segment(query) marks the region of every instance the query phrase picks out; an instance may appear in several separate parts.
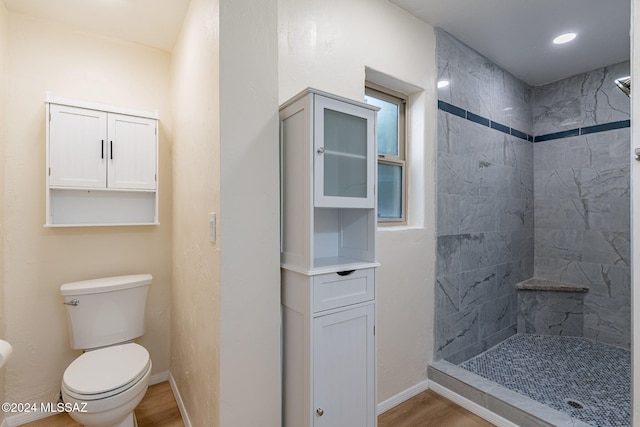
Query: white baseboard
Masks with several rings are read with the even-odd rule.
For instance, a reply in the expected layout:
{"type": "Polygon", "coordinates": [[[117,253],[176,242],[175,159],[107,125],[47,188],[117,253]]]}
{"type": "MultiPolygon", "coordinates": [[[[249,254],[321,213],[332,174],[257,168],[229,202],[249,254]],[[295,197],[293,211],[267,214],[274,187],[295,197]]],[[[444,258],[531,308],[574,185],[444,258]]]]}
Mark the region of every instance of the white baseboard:
{"type": "Polygon", "coordinates": [[[428,379],[421,382],[401,392],[382,402],[377,405],[377,416],[389,410],[422,392],[428,389],[429,383],[428,379]]]}
{"type": "MultiPolygon", "coordinates": [[[[54,415],[57,413],[43,412],[26,412],[7,417],[0,425],[0,427],[16,427],[54,415]]],[[[149,385],[154,385],[169,380],[170,376],[168,371],[166,371],[150,376],[149,381],[149,385]]],[[[188,427],[185,422],[186,427],[188,427]]]]}
{"type": "Polygon", "coordinates": [[[172,375],[169,372],[169,382],[176,401],[185,427],[192,427],[184,402],[181,396],[176,383],[172,375]]]}
{"type": "Polygon", "coordinates": [[[438,394],[448,399],[478,416],[499,427],[518,427],[517,425],[497,414],[460,395],[437,383],[430,381],[429,384],[429,389],[438,394]]]}
{"type": "Polygon", "coordinates": [[[158,373],[151,376],[150,375],[149,384],[149,386],[158,384],[162,382],[169,381],[170,375],[169,376],[169,371],[163,371],[165,372],[158,373]]]}
{"type": "Polygon", "coordinates": [[[28,423],[46,418],[56,414],[57,413],[45,412],[23,412],[18,414],[7,417],[4,421],[2,425],[8,427],[15,427],[23,425],[28,423]]]}

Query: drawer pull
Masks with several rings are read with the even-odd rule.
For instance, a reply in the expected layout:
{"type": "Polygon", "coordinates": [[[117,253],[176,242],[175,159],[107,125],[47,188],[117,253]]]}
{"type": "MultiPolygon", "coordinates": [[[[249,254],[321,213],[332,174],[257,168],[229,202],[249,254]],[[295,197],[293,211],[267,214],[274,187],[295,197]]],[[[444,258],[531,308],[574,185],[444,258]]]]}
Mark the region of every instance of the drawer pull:
{"type": "Polygon", "coordinates": [[[345,270],[347,271],[342,271],[336,273],[340,276],[347,276],[355,272],[357,270],[345,270]]]}

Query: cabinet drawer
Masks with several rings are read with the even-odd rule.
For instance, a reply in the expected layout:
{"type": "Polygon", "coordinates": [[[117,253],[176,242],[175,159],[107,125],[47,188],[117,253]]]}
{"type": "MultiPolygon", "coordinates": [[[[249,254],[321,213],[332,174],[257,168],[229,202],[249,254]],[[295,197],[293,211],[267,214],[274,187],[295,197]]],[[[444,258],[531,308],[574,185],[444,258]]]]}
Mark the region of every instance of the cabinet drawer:
{"type": "Polygon", "coordinates": [[[342,274],[332,273],[314,276],[313,281],[313,311],[316,312],[358,303],[371,300],[375,298],[374,282],[374,269],[369,269],[357,270],[350,272],[345,272],[342,274]]]}

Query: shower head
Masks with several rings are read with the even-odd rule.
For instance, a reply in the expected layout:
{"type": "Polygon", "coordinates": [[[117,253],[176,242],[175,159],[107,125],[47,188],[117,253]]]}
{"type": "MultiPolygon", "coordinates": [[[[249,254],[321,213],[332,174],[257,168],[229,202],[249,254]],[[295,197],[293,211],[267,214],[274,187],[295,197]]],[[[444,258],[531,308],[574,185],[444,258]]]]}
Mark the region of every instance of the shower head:
{"type": "Polygon", "coordinates": [[[625,78],[616,79],[615,82],[618,87],[629,97],[630,97],[631,89],[631,77],[623,77],[625,78]]]}

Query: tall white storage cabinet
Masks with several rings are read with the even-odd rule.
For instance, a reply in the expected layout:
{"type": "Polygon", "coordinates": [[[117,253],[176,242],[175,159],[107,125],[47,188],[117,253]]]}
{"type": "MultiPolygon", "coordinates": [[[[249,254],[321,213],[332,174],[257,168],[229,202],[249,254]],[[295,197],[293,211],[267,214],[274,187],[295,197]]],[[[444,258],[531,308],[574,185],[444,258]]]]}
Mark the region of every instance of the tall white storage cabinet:
{"type": "Polygon", "coordinates": [[[346,99],[308,88],[281,106],[281,198],[282,206],[281,243],[283,330],[283,418],[285,427],[373,427],[377,426],[376,409],[375,314],[376,299],[375,269],[378,265],[375,258],[376,200],[375,194],[376,172],[376,107],[346,99]]]}
{"type": "Polygon", "coordinates": [[[46,102],[47,110],[47,185],[46,226],[127,225],[157,224],[157,118],[155,113],[128,110],[49,97],[46,102]]]}

